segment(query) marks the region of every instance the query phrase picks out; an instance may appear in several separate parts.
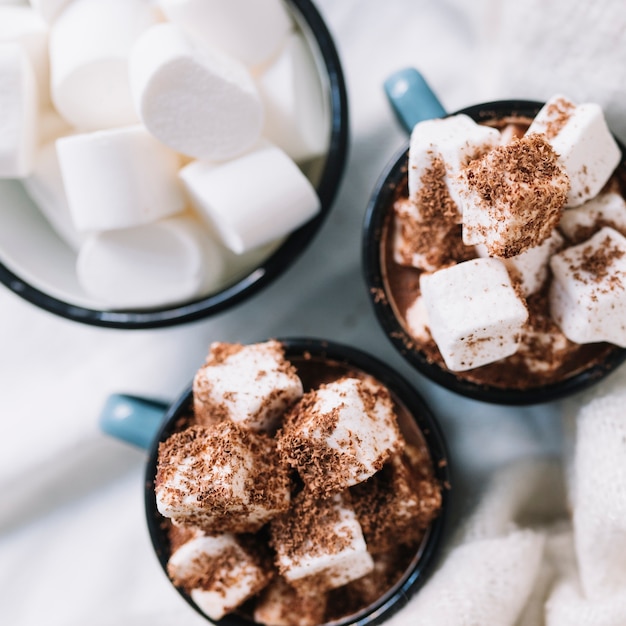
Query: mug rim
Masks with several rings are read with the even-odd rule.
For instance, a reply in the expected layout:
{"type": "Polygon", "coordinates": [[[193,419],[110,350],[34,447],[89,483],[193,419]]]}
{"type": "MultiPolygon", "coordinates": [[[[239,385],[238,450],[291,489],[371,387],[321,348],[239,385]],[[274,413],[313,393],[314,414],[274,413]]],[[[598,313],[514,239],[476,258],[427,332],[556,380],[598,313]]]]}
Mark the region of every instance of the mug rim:
{"type": "MultiPolygon", "coordinates": [[[[414,419],[424,439],[431,457],[435,477],[441,485],[442,503],[440,513],[432,522],[413,562],[398,582],[374,603],[355,614],[325,624],[335,626],[375,626],[385,621],[407,604],[409,600],[421,587],[432,570],[443,539],[449,518],[451,481],[451,467],[447,443],[442,429],[436,416],[419,393],[401,374],[378,358],[357,348],[336,342],[323,339],[299,337],[275,338],[284,347],[286,358],[309,355],[329,359],[358,369],[373,376],[384,385],[398,398],[414,419]]],[[[189,408],[193,396],[191,383],[168,408],[161,425],[149,449],[144,482],[144,508],[151,543],[165,575],[169,553],[164,527],[164,517],[157,511],[154,484],[157,466],[159,444],[175,431],[178,418],[189,408]]],[[[234,614],[229,614],[218,620],[208,620],[222,626],[240,626],[258,623],[234,614]]],[[[199,608],[185,591],[175,586],[176,590],[192,608],[205,618],[209,619],[199,608]]]]}
{"type": "Polygon", "coordinates": [[[347,163],[349,145],[349,119],[347,89],[341,62],[332,36],[324,20],[312,0],[287,0],[293,10],[299,13],[310,30],[318,47],[324,70],[324,79],[328,81],[330,136],[321,176],[315,187],[321,206],[319,213],[308,222],[289,234],[276,250],[260,264],[251,269],[247,274],[216,293],[187,302],[142,310],[124,309],[100,310],[61,300],[32,285],[0,261],[0,282],[17,295],[39,308],[69,320],[94,326],[121,329],[146,329],[172,326],[207,318],[232,307],[254,295],[285,272],[312,242],[328,215],[336,198],[347,163]]]}
{"type": "MultiPolygon", "coordinates": [[[[397,188],[397,184],[406,176],[410,139],[408,139],[387,164],[377,181],[369,200],[364,219],[362,234],[362,267],[369,298],[379,324],[388,339],[404,359],[420,373],[441,386],[464,397],[494,404],[514,406],[527,406],[557,400],[588,388],[607,376],[626,360],[626,349],[614,346],[606,358],[563,380],[529,389],[508,389],[487,384],[480,384],[457,377],[454,373],[427,359],[424,353],[413,346],[413,341],[407,331],[398,319],[387,297],[379,297],[380,293],[386,293],[382,271],[381,248],[380,244],[388,208],[397,188]]],[[[468,106],[448,115],[466,114],[477,122],[504,115],[534,116],[545,103],[537,100],[514,99],[491,101],[468,106]]],[[[622,163],[626,157],[626,149],[619,139],[614,137],[622,153],[622,163]]]]}

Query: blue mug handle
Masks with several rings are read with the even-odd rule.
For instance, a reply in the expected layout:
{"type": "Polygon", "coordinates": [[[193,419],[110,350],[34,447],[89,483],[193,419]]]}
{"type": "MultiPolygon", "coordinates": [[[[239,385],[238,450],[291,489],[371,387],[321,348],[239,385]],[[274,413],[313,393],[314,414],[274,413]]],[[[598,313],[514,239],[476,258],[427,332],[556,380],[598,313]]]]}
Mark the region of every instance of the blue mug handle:
{"type": "Polygon", "coordinates": [[[99,423],[100,428],[104,433],[145,450],[149,450],[167,411],[169,405],[161,401],[123,394],[113,394],[108,397],[100,414],[99,423]]]}
{"type": "Polygon", "coordinates": [[[387,78],[384,83],[384,91],[398,119],[409,135],[414,127],[418,122],[431,119],[445,117],[447,112],[422,75],[415,68],[405,68],[394,73],[387,78]]]}

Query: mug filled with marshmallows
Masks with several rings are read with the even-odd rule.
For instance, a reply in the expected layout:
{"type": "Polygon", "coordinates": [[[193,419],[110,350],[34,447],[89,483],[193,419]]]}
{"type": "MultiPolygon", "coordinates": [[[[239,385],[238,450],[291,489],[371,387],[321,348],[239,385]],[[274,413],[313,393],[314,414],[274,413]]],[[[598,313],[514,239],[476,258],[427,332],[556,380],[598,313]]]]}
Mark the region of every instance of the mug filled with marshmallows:
{"type": "Polygon", "coordinates": [[[576,103],[560,93],[545,102],[503,101],[480,104],[448,116],[420,75],[410,68],[392,76],[387,85],[388,95],[411,135],[410,142],[390,164],[373,193],[365,218],[363,244],[364,272],[376,314],[389,339],[415,368],[442,386],[475,399],[506,404],[530,404],[560,398],[595,383],[622,363],[626,355],[626,169],[620,144],[609,130],[601,107],[593,103],[576,103]]]}
{"type": "Polygon", "coordinates": [[[444,438],[435,417],[412,387],[402,377],[374,357],[346,345],[309,338],[270,339],[253,344],[212,343],[205,363],[197,372],[191,386],[169,408],[135,397],[112,395],[102,412],[101,425],[105,432],[149,450],[145,481],[146,516],[152,541],[162,567],[183,598],[199,613],[224,625],[317,626],[324,624],[380,624],[404,606],[425,580],[438,554],[449,501],[450,467],[444,438]]]}
{"type": "Polygon", "coordinates": [[[213,314],[249,296],[285,270],[316,233],[331,206],[343,172],[348,141],[346,92],[341,68],[331,36],[310,0],[159,0],[39,0],[28,6],[0,6],[0,76],[7,87],[2,91],[3,128],[0,132],[0,279],[12,290],[38,306],[73,320],[121,328],[153,327],[180,323],[213,314]]]}

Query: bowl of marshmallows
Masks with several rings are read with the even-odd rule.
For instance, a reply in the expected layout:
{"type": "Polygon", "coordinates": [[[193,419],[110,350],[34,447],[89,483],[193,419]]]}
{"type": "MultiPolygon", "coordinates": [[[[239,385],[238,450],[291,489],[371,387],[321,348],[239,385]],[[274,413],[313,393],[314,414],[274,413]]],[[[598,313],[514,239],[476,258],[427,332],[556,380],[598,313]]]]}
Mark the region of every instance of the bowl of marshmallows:
{"type": "Polygon", "coordinates": [[[0,98],[3,120],[0,129],[0,280],[11,290],[39,307],[74,321],[117,328],[144,328],[166,326],[199,319],[218,312],[252,295],[284,271],[317,233],[333,202],[345,165],[348,138],[347,101],[342,71],[333,41],[319,13],[309,0],[34,0],[0,6],[0,98]]]}

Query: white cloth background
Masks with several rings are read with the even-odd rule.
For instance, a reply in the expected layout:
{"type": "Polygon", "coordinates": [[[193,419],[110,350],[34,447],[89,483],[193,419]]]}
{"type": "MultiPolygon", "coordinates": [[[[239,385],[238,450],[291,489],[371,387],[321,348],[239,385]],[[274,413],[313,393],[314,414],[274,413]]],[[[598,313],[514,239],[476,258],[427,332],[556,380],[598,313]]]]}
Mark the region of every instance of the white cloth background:
{"type": "MultiPolygon", "coordinates": [[[[97,416],[109,392],[120,391],[172,399],[188,384],[212,340],[253,341],[272,336],[318,336],[353,344],[380,357],[404,373],[429,401],[445,429],[454,463],[454,519],[448,557],[428,587],[393,623],[415,623],[417,611],[430,611],[436,624],[512,624],[542,626],[548,584],[562,571],[550,600],[550,624],[626,625],[624,606],[610,596],[593,609],[581,594],[574,548],[603,526],[597,517],[580,515],[588,534],[574,537],[570,526],[551,526],[549,531],[519,530],[528,495],[511,489],[510,485],[531,485],[536,459],[547,459],[544,500],[565,516],[563,481],[558,469],[572,447],[563,444],[566,402],[520,409],[483,405],[437,388],[410,369],[394,351],[374,319],[360,271],[360,229],[368,197],[382,168],[405,139],[385,100],[381,86],[388,73],[412,64],[422,70],[448,110],[500,97],[545,98],[559,91],[581,100],[595,100],[605,105],[615,129],[625,139],[626,7],[621,0],[574,3],[552,0],[318,0],[318,5],[336,39],[346,75],[351,109],[352,146],[347,171],[335,207],[315,242],[289,271],[260,295],[214,318],[173,329],[127,332],[93,328],[64,321],[34,308],[5,289],[0,290],[0,593],[0,624],[15,626],[107,625],[144,626],[204,624],[171,588],[152,553],[143,516],[142,490],[144,454],[98,433],[97,416]],[[459,603],[449,584],[459,579],[454,563],[472,572],[465,597],[501,591],[499,622],[489,622],[468,603],[466,615],[444,613],[437,596],[459,603]],[[533,599],[525,610],[508,585],[505,573],[533,599]],[[496,480],[469,518],[483,485],[496,480]],[[478,555],[492,555],[481,570],[474,570],[478,555]],[[518,555],[523,567],[501,556],[518,555]]],[[[578,479],[569,487],[580,503],[592,494],[594,486],[578,479]]],[[[595,575],[593,558],[585,566],[591,581],[595,575]]],[[[619,391],[624,371],[611,379],[619,391]]],[[[593,458],[580,454],[582,468],[593,458]]]]}

